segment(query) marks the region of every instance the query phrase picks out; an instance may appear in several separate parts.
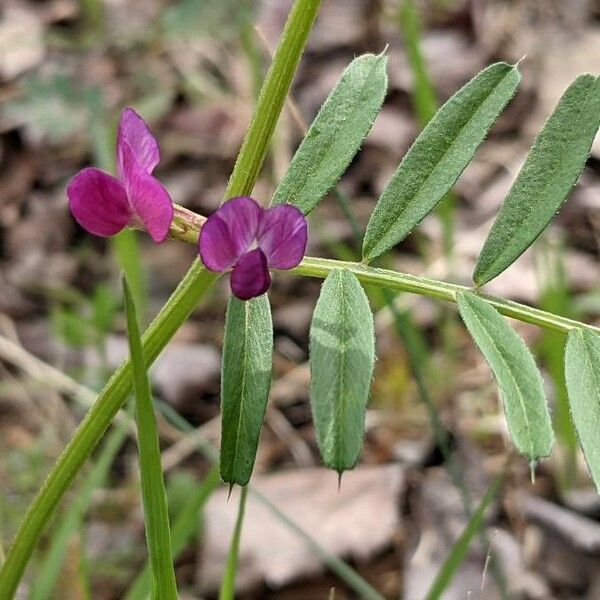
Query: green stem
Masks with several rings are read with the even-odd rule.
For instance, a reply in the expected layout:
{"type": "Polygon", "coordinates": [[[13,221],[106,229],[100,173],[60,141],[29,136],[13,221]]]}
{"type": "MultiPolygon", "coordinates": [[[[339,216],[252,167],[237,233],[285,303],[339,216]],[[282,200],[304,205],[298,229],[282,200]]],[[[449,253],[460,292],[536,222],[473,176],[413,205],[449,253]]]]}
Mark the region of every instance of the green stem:
{"type": "Polygon", "coordinates": [[[248,486],[242,486],[240,495],[237,519],[228,555],[224,576],[221,587],[219,596],[219,600],[233,600],[235,596],[235,581],[237,569],[240,542],[242,528],[245,512],[248,490],[248,486]]]}
{"type": "MultiPolygon", "coordinates": [[[[370,266],[363,263],[312,257],[305,257],[298,267],[291,271],[297,275],[324,278],[334,269],[349,269],[365,284],[411,293],[440,300],[456,303],[456,293],[463,291],[474,291],[470,287],[370,266]]],[[[482,299],[489,303],[506,316],[550,330],[566,333],[576,328],[586,328],[600,334],[600,328],[569,318],[516,302],[479,292],[482,299]]],[[[177,231],[171,230],[172,237],[188,243],[197,244],[199,229],[190,221],[185,237],[179,237],[177,231]]],[[[201,218],[195,220],[201,223],[201,218]]]]}
{"type": "Polygon", "coordinates": [[[270,67],[258,98],[258,103],[225,193],[225,199],[250,193],[253,187],[258,173],[264,161],[269,144],[312,26],[321,4],[321,0],[296,0],[284,28],[279,45],[275,53],[270,67]]]}
{"type": "MultiPolygon", "coordinates": [[[[295,268],[292,272],[298,275],[325,278],[333,269],[346,269],[351,271],[365,284],[403,291],[455,303],[457,293],[463,291],[473,291],[469,287],[389,270],[371,267],[364,264],[320,258],[305,257],[299,266],[295,268]]],[[[600,328],[512,301],[481,293],[481,298],[493,306],[501,313],[509,317],[547,329],[566,332],[579,328],[586,328],[600,334],[600,328]]]]}
{"type": "Polygon", "coordinates": [[[56,530],[52,532],[50,543],[46,552],[43,562],[37,566],[37,572],[29,593],[29,600],[42,600],[52,595],[66,556],[70,538],[80,529],[86,512],[92,499],[93,492],[101,486],[112,464],[128,433],[128,421],[123,420],[112,430],[99,454],[95,463],[83,482],[73,501],[57,526],[56,530]]]}

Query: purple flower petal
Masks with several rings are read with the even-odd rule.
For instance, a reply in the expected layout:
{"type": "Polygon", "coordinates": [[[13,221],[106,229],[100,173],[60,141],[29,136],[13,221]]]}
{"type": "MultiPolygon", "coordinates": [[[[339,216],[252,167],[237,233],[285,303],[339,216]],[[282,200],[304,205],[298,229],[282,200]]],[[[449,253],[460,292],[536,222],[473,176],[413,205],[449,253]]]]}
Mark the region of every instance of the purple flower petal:
{"type": "Polygon", "coordinates": [[[258,244],[266,256],[269,267],[279,269],[292,269],[300,263],[305,253],[307,241],[307,222],[302,212],[294,206],[283,204],[264,211],[260,223],[258,233],[258,244]]]}
{"type": "Polygon", "coordinates": [[[261,250],[257,248],[243,255],[237,262],[231,274],[230,283],[233,294],[240,300],[247,300],[261,295],[267,291],[271,283],[271,278],[267,266],[267,261],[265,256],[261,250]]]}
{"type": "Polygon", "coordinates": [[[114,235],[128,225],[132,218],[133,212],[128,200],[124,186],[115,178],[97,168],[85,168],[73,177],[66,188],[71,212],[78,223],[90,233],[100,236],[109,236],[114,235]]]}
{"type": "Polygon", "coordinates": [[[131,108],[126,108],[122,112],[118,130],[117,141],[117,166],[122,179],[126,179],[128,175],[125,162],[124,149],[128,147],[133,154],[135,160],[138,164],[146,173],[150,174],[159,162],[160,158],[159,147],[155,138],[142,118],[131,108]]]}
{"type": "Polygon", "coordinates": [[[160,243],[167,237],[174,215],[174,209],[170,195],[158,180],[143,170],[135,161],[130,149],[125,148],[123,157],[128,174],[127,178],[124,182],[124,186],[136,217],[141,221],[150,235],[156,243],[160,243]]]}
{"type": "Polygon", "coordinates": [[[233,267],[249,249],[255,240],[262,209],[254,200],[248,197],[237,197],[226,202],[210,216],[201,229],[199,241],[199,250],[202,261],[207,268],[213,271],[220,272],[226,271],[233,267]]]}

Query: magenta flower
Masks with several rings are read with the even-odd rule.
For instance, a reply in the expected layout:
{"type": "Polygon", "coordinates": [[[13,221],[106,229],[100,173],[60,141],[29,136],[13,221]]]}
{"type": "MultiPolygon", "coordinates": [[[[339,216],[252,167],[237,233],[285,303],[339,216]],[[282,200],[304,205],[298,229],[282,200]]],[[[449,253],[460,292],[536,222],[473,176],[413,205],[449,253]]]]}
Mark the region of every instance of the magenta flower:
{"type": "Polygon", "coordinates": [[[163,186],[152,174],[160,159],[158,143],[141,117],[132,108],[125,108],[122,113],[118,130],[116,152],[118,179],[97,168],[84,168],[72,178],[67,187],[70,210],[77,222],[90,233],[103,237],[115,235],[126,227],[143,225],[156,243],[162,242],[167,236],[173,217],[173,207],[171,198],[163,186]]]}
{"type": "Polygon", "coordinates": [[[287,270],[296,267],[303,258],[307,241],[307,222],[302,212],[292,205],[283,204],[265,210],[250,197],[237,197],[226,202],[211,215],[201,229],[199,241],[200,256],[205,266],[212,271],[221,272],[232,270],[230,283],[233,294],[241,300],[247,300],[265,293],[271,284],[269,269],[287,270]]]}

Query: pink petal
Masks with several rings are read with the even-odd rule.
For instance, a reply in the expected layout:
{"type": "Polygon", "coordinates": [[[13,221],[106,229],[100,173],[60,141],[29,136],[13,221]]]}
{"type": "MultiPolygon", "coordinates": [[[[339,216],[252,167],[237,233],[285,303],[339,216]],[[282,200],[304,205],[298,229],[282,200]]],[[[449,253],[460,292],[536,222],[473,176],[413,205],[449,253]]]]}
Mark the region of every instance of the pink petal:
{"type": "Polygon", "coordinates": [[[251,245],[255,242],[258,225],[262,209],[254,200],[248,197],[237,197],[226,202],[210,216],[201,229],[199,241],[199,250],[202,261],[207,268],[213,271],[222,272],[229,270],[249,249],[251,245]]]}
{"type": "MultiPolygon", "coordinates": [[[[141,169],[137,164],[128,165],[128,178],[124,181],[127,194],[135,215],[142,223],[155,242],[160,243],[167,237],[174,215],[174,209],[170,195],[158,180],[141,169]]],[[[129,162],[126,157],[125,162],[129,162]]]]}
{"type": "Polygon", "coordinates": [[[90,233],[100,236],[111,236],[119,232],[129,224],[133,215],[124,187],[117,179],[96,168],[85,168],[73,177],[66,188],[71,212],[78,223],[90,233]]]}
{"type": "Polygon", "coordinates": [[[231,275],[230,284],[233,294],[241,300],[247,300],[261,295],[267,291],[271,283],[271,278],[267,268],[267,261],[265,256],[261,250],[257,248],[245,254],[237,261],[231,275]]]}
{"type": "Polygon", "coordinates": [[[283,269],[292,269],[300,263],[305,253],[307,241],[307,222],[302,212],[294,206],[283,204],[266,210],[262,215],[258,232],[258,244],[266,256],[270,268],[283,269]]]}
{"type": "Polygon", "coordinates": [[[122,112],[118,130],[117,141],[117,166],[122,179],[127,177],[124,153],[124,148],[129,147],[134,156],[135,160],[142,169],[150,175],[160,160],[159,146],[144,120],[131,108],[125,108],[122,112]]]}

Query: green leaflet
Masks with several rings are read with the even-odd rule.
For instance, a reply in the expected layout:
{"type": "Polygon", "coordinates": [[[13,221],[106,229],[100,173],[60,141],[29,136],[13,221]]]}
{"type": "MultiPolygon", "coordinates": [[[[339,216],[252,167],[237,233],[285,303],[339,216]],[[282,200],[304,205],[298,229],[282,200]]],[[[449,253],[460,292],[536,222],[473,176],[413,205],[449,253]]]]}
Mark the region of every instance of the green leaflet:
{"type": "Polygon", "coordinates": [[[478,260],[473,277],[476,285],[482,285],[494,278],[508,267],[530,246],[546,227],[564,202],[576,182],[584,167],[600,122],[600,78],[589,75],[582,75],[575,80],[565,92],[537,138],[517,178],[503,203],[495,222],[486,240],[478,260]]]}
{"type": "Polygon", "coordinates": [[[550,416],[545,398],[542,379],[533,357],[524,342],[497,311],[482,299],[469,292],[459,292],[456,297],[460,314],[468,330],[484,356],[495,376],[502,398],[509,430],[514,443],[520,453],[528,457],[531,462],[550,455],[553,443],[553,435],[550,416]]]}
{"type": "Polygon", "coordinates": [[[289,203],[295,205],[305,214],[309,213],[335,184],[344,172],[371,128],[384,100],[387,88],[387,56],[367,54],[357,58],[347,67],[338,83],[324,103],[297,151],[287,172],[274,194],[270,204],[289,203]]]}
{"type": "Polygon", "coordinates": [[[600,343],[600,337],[591,331],[580,329],[573,329],[568,336],[565,355],[565,374],[572,417],[590,472],[598,490],[600,491],[600,343]]]}
{"type": "Polygon", "coordinates": [[[324,462],[327,466],[340,472],[353,467],[358,459],[362,445],[365,413],[369,395],[375,357],[375,344],[373,318],[367,297],[355,275],[346,270],[334,270],[328,276],[324,283],[314,312],[310,330],[310,367],[311,375],[310,394],[313,417],[320,451],[324,462]]]}
{"type": "Polygon", "coordinates": [[[273,343],[273,330],[269,300],[266,294],[248,301],[241,301],[231,296],[227,310],[223,347],[221,391],[222,430],[220,458],[220,470],[223,481],[233,484],[245,485],[249,481],[253,467],[271,382],[273,343]]]}
{"type": "Polygon", "coordinates": [[[166,495],[162,470],[158,433],[151,391],[135,307],[131,292],[124,276],[123,283],[128,338],[133,374],[133,380],[135,396],[135,412],[138,440],[139,462],[145,525],[149,559],[153,582],[151,598],[155,600],[178,600],[178,595],[171,550],[171,538],[166,495]]]}
{"type": "Polygon", "coordinates": [[[500,113],[514,94],[521,79],[517,67],[502,63],[497,63],[488,67],[469,82],[444,104],[418,137],[402,161],[380,198],[368,224],[363,245],[363,256],[368,262],[384,253],[407,236],[410,232],[437,204],[451,188],[471,159],[500,113]]]}

